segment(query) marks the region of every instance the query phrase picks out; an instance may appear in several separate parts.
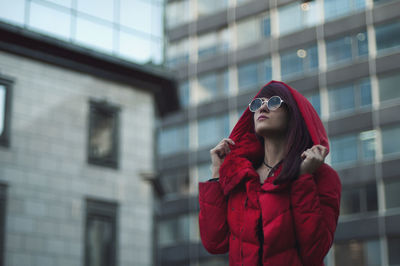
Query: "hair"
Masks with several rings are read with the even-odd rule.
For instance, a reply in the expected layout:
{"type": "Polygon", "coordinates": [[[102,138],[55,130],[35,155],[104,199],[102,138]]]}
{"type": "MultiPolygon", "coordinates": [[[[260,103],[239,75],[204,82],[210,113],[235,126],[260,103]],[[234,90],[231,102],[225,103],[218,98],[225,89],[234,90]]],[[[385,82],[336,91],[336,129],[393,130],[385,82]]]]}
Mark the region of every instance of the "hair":
{"type": "MultiPolygon", "coordinates": [[[[273,184],[281,184],[298,178],[300,169],[300,165],[302,161],[301,154],[308,148],[312,147],[313,143],[302,115],[301,114],[296,102],[288,88],[284,85],[279,83],[270,83],[262,88],[257,97],[262,97],[269,98],[273,96],[280,96],[284,102],[282,105],[288,111],[288,124],[286,136],[287,141],[285,155],[283,161],[283,166],[282,170],[275,180],[273,184]]],[[[264,146],[264,137],[258,136],[258,137],[264,146]]]]}

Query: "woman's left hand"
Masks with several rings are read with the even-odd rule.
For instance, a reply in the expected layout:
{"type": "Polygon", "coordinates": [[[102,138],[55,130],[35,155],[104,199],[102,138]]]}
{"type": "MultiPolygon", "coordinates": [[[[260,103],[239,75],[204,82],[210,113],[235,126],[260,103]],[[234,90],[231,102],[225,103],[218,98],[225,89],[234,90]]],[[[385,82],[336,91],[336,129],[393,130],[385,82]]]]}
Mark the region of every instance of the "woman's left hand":
{"type": "Polygon", "coordinates": [[[315,145],[308,149],[301,154],[301,157],[303,161],[300,166],[300,175],[308,173],[311,174],[315,172],[324,161],[325,157],[327,156],[328,152],[327,148],[321,145],[315,145]]]}

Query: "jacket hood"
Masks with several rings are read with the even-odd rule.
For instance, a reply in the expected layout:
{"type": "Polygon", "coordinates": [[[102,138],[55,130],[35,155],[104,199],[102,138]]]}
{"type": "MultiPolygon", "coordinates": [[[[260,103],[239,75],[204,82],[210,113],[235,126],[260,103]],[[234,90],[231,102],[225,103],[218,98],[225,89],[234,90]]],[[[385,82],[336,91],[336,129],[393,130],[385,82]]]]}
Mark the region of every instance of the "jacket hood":
{"type": "MultiPolygon", "coordinates": [[[[257,93],[253,99],[258,97],[261,92],[263,88],[273,83],[280,84],[288,88],[291,94],[295,100],[305,122],[310,135],[314,144],[320,144],[324,146],[329,150],[329,146],[328,139],[325,129],[321,120],[319,116],[314,108],[307,98],[300,94],[299,92],[283,82],[277,81],[272,80],[267,84],[257,93]]],[[[240,140],[242,136],[249,132],[254,134],[253,113],[249,110],[248,106],[233,129],[229,137],[236,142],[240,140]]]]}
{"type": "MultiPolygon", "coordinates": [[[[261,143],[257,137],[254,130],[253,113],[247,107],[235,126],[232,131],[229,137],[237,144],[231,147],[231,151],[225,159],[220,169],[220,180],[225,194],[228,194],[230,190],[234,187],[245,177],[258,177],[258,174],[255,172],[253,163],[262,160],[264,157],[264,150],[261,143]]],[[[319,144],[325,146],[329,150],[328,138],[323,124],[313,106],[306,98],[293,88],[283,82],[277,81],[270,81],[257,93],[253,99],[258,97],[264,87],[274,83],[283,85],[289,90],[294,99],[303,118],[314,145],[319,144]]]]}

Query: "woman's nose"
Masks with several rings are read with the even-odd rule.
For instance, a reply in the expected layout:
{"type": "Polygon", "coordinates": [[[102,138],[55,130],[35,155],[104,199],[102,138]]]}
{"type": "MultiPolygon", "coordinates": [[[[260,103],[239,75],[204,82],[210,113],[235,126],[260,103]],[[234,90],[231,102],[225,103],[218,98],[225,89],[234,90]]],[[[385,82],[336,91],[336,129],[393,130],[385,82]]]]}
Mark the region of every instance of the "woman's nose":
{"type": "Polygon", "coordinates": [[[260,112],[263,111],[268,112],[266,113],[270,112],[269,108],[267,106],[267,102],[263,102],[260,108],[260,112]]]}

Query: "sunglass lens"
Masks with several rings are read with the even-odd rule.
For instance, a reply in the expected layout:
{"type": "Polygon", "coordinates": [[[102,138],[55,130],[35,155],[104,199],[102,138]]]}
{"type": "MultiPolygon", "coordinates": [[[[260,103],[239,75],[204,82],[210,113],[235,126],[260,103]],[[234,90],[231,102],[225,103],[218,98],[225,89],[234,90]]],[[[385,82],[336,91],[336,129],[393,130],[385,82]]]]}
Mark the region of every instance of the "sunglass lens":
{"type": "Polygon", "coordinates": [[[258,98],[256,99],[255,99],[251,102],[249,107],[250,111],[254,112],[258,110],[261,106],[262,104],[262,100],[258,98]]]}
{"type": "Polygon", "coordinates": [[[281,98],[277,96],[274,96],[270,98],[268,102],[268,109],[271,110],[275,110],[279,108],[281,104],[281,98]]]}

